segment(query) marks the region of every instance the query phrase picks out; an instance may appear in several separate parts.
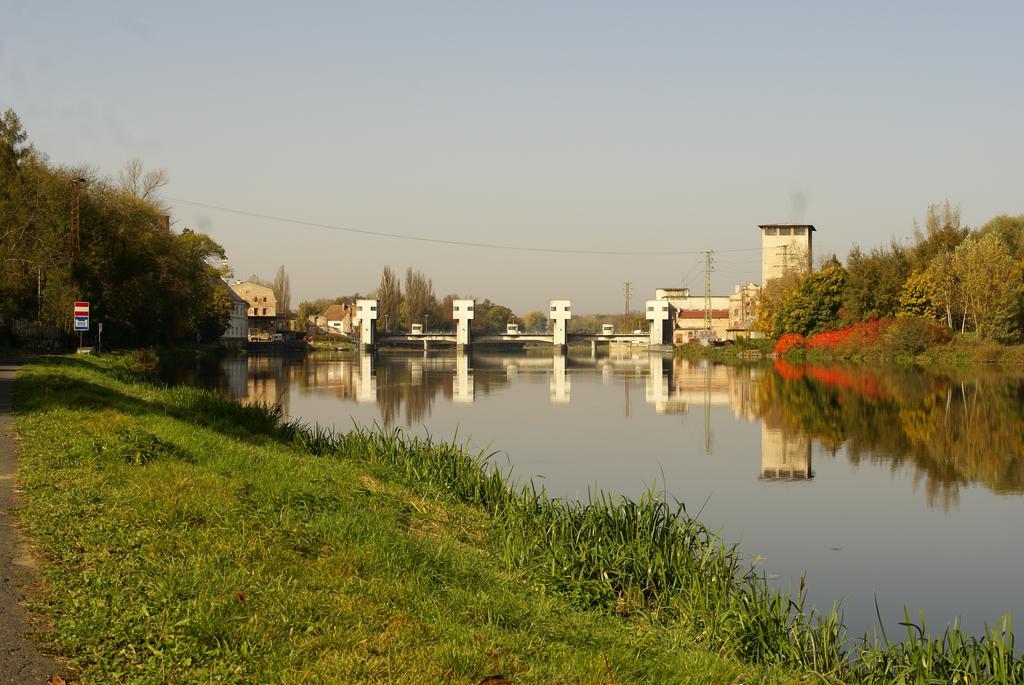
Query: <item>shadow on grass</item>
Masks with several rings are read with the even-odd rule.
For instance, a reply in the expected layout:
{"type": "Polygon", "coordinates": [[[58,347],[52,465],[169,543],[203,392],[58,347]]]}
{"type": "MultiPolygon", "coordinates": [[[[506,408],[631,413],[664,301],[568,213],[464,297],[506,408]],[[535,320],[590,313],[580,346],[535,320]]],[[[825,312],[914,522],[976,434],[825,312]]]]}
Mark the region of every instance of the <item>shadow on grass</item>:
{"type": "Polygon", "coordinates": [[[245,405],[225,399],[213,391],[187,386],[165,388],[148,369],[131,367],[118,360],[109,361],[90,360],[73,357],[48,357],[38,361],[27,375],[19,375],[16,388],[15,413],[29,414],[59,409],[78,411],[113,409],[132,416],[156,415],[167,416],[214,430],[232,438],[254,443],[264,443],[270,440],[286,441],[292,436],[282,422],[281,408],[260,405],[245,405]],[[100,379],[90,379],[98,375],[114,381],[166,389],[166,399],[148,400],[103,384],[100,379]]]}

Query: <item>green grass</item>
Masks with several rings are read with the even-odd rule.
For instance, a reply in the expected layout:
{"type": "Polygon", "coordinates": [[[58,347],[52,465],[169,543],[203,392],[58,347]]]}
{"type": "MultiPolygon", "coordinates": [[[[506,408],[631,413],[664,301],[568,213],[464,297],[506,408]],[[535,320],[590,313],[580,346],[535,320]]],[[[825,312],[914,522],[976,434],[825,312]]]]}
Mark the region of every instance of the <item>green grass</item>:
{"type": "Polygon", "coordinates": [[[160,389],[136,379],[147,358],[53,360],[27,367],[16,385],[27,503],[22,520],[53,562],[46,567],[47,590],[38,606],[54,623],[53,642],[80,665],[90,682],[475,682],[489,673],[503,672],[518,683],[733,682],[1024,682],[1024,662],[1014,654],[1012,633],[996,630],[978,640],[954,628],[935,638],[909,620],[907,641],[847,641],[838,612],[822,616],[806,613],[801,600],[776,593],[727,546],[678,506],[652,495],[635,502],[595,492],[588,504],[552,500],[454,445],[366,430],[337,433],[284,420],[275,408],[243,406],[193,388],[160,389]]]}
{"type": "Polygon", "coordinates": [[[488,674],[503,673],[517,683],[789,682],[780,668],[751,667],[681,624],[665,623],[648,612],[592,608],[558,589],[531,570],[542,557],[508,565],[501,527],[456,486],[442,487],[443,477],[421,477],[409,459],[397,466],[404,443],[393,437],[362,434],[367,449],[348,458],[313,456],[335,438],[283,424],[275,411],[238,405],[192,388],[163,389],[131,381],[135,372],[124,359],[61,358],[29,365],[17,377],[16,396],[25,505],[20,515],[24,527],[46,556],[44,589],[33,606],[55,625],[48,637],[90,683],[259,682],[475,683],[488,674]]]}

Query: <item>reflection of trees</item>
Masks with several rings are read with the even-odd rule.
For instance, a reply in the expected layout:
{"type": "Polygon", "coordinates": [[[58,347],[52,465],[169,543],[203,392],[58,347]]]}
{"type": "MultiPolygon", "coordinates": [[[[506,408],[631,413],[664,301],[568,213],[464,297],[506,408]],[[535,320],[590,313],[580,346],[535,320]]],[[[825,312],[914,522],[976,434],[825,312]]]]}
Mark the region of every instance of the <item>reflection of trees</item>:
{"type": "Polygon", "coordinates": [[[776,374],[766,374],[758,385],[757,407],[767,426],[797,429],[817,439],[833,452],[844,444],[851,462],[889,463],[895,468],[908,463],[914,467],[916,479],[923,481],[928,502],[946,507],[958,501],[960,484],[979,483],[997,492],[1024,492],[1024,386],[1019,380],[1002,377],[997,373],[974,373],[962,380],[947,375],[895,369],[877,370],[838,367],[796,366],[781,361],[776,363],[776,374]]]}
{"type": "MultiPolygon", "coordinates": [[[[417,373],[413,372],[412,360],[400,357],[395,359],[379,359],[376,369],[377,385],[377,399],[383,426],[394,426],[401,414],[405,426],[417,426],[430,416],[433,404],[440,397],[446,402],[452,402],[455,367],[455,357],[434,357],[427,359],[417,373]]],[[[503,371],[491,373],[476,371],[474,375],[476,394],[487,394],[496,386],[508,384],[503,371]]]]}

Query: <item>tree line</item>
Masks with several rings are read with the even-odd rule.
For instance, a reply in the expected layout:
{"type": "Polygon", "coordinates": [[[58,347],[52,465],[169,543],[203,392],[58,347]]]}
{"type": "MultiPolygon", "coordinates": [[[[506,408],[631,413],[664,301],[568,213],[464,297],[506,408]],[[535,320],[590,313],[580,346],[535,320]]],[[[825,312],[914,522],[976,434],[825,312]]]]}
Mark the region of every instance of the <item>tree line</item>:
{"type": "Polygon", "coordinates": [[[72,305],[75,300],[90,300],[93,323],[104,322],[104,340],[114,345],[136,346],[218,338],[225,329],[230,315],[231,301],[215,264],[224,258],[224,249],[207,235],[184,228],[179,234],[170,230],[167,210],[158,202],[157,193],[168,180],[164,170],[145,172],[137,159],[128,163],[117,179],[105,178],[90,168],[55,166],[29,142],[27,133],[15,111],[8,109],[0,118],[0,336],[9,337],[13,320],[41,321],[69,334],[72,327],[72,305]],[[71,230],[72,204],[77,190],[80,230],[76,244],[71,230]]]}
{"type": "Polygon", "coordinates": [[[843,265],[834,255],[814,271],[790,270],[787,274],[764,285],[759,304],[757,327],[774,339],[789,332],[805,336],[875,319],[910,317],[939,321],[953,331],[974,334],[980,339],[1008,343],[1021,342],[1024,328],[1024,216],[997,216],[976,230],[961,224],[960,208],[947,202],[928,207],[923,226],[914,223],[912,240],[905,244],[893,240],[889,245],[866,252],[855,245],[843,265]]]}
{"type": "MultiPolygon", "coordinates": [[[[410,267],[406,271],[403,279],[389,266],[385,266],[376,289],[366,294],[357,293],[347,296],[303,301],[298,308],[299,319],[306,320],[309,316],[321,314],[332,304],[352,303],[361,298],[373,298],[378,300],[378,331],[408,331],[414,323],[422,324],[431,330],[449,332],[454,331],[453,302],[458,299],[474,299],[450,293],[438,299],[431,279],[423,273],[410,267]]],[[[484,299],[475,302],[472,329],[475,334],[504,333],[508,323],[518,323],[522,331],[541,332],[546,331],[547,315],[536,310],[519,317],[509,307],[484,299]]]]}

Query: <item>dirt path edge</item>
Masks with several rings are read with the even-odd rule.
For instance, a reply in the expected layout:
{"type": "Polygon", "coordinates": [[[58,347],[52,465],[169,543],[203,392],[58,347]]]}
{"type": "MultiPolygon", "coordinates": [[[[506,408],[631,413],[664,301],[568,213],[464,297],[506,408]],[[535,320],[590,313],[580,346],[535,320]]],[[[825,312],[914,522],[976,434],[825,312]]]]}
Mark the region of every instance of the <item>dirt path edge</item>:
{"type": "Polygon", "coordinates": [[[29,546],[16,526],[14,512],[18,505],[17,476],[17,446],[11,412],[12,407],[14,377],[23,360],[0,359],[0,685],[32,685],[63,681],[53,676],[65,676],[66,668],[55,659],[40,652],[37,643],[28,636],[38,629],[29,621],[23,604],[26,592],[37,579],[37,567],[29,546]]]}

